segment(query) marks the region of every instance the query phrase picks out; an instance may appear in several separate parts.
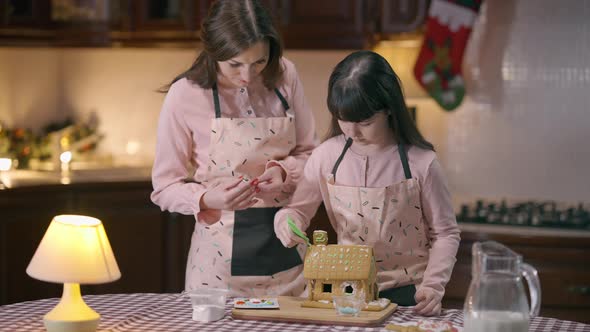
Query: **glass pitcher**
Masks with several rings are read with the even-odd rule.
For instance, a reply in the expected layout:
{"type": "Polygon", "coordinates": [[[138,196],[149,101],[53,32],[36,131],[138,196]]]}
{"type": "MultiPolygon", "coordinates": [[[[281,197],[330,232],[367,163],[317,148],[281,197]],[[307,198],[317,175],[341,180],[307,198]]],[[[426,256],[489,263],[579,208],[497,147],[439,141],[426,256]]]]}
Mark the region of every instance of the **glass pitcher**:
{"type": "Polygon", "coordinates": [[[464,305],[464,332],[527,332],[530,319],[538,315],[540,307],[541,291],[537,270],[530,265],[522,262],[522,257],[502,244],[492,241],[474,243],[472,250],[472,279],[464,305]],[[531,305],[529,309],[526,293],[521,279],[523,275],[527,282],[531,299],[531,305]]]}

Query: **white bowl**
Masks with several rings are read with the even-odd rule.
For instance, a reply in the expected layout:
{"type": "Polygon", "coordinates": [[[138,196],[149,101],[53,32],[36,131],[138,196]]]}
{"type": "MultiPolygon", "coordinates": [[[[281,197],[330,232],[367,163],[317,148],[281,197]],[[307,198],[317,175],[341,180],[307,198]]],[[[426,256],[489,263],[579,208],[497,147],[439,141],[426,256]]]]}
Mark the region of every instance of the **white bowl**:
{"type": "Polygon", "coordinates": [[[352,295],[340,295],[342,296],[333,295],[334,306],[338,314],[344,316],[352,316],[357,317],[366,304],[363,298],[352,295]]]}

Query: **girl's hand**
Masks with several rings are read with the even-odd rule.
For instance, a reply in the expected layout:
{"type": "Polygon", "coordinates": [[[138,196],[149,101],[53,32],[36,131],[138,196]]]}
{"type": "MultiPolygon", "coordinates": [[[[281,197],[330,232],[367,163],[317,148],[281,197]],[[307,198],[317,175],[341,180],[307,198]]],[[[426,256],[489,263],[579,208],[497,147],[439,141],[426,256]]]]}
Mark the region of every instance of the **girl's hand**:
{"type": "Polygon", "coordinates": [[[245,181],[241,178],[231,178],[221,179],[213,183],[212,184],[201,198],[201,209],[206,210],[206,209],[229,210],[241,210],[246,209],[254,205],[258,201],[253,197],[256,193],[256,187],[245,181]]]}
{"type": "MultiPolygon", "coordinates": [[[[286,248],[290,248],[295,246],[301,243],[305,244],[304,240],[296,235],[289,227],[287,221],[287,217],[285,214],[283,220],[276,220],[274,230],[277,237],[286,248]]],[[[294,222],[297,223],[297,221],[294,222]]]]}
{"type": "Polygon", "coordinates": [[[425,316],[439,316],[441,309],[441,300],[440,295],[431,288],[425,287],[419,289],[415,294],[415,299],[417,304],[414,308],[414,313],[419,314],[425,316]]]}
{"type": "Polygon", "coordinates": [[[252,181],[252,184],[256,186],[263,192],[279,192],[284,181],[286,174],[281,166],[272,166],[265,170],[265,172],[257,178],[252,181]]]}

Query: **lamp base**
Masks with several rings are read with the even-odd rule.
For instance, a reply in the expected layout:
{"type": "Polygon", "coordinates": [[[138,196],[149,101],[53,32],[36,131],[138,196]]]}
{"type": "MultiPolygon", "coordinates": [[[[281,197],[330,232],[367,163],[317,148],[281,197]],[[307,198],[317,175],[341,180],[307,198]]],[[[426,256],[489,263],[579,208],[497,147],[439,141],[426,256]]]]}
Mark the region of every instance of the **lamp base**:
{"type": "Polygon", "coordinates": [[[96,332],[99,322],[99,318],[93,320],[79,321],[55,321],[44,319],[44,324],[47,332],[96,332]]]}
{"type": "Polygon", "coordinates": [[[97,330],[100,318],[99,314],[86,305],[81,296],[80,289],[80,285],[75,283],[65,283],[64,285],[62,297],[58,305],[44,316],[44,324],[48,332],[93,332],[97,330]]]}

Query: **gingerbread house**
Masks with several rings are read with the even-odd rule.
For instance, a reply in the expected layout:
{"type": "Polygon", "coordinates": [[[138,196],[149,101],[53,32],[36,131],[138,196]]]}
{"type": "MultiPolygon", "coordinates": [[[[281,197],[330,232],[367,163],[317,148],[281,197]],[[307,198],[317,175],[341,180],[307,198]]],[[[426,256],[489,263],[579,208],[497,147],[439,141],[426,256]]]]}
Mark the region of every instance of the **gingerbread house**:
{"type": "Polygon", "coordinates": [[[360,245],[328,245],[327,233],[323,231],[315,231],[313,235],[313,243],[307,250],[304,263],[304,277],[307,281],[308,297],[308,302],[332,301],[332,295],[351,295],[364,296],[367,303],[377,300],[378,290],[376,279],[376,264],[372,247],[360,245]]]}

